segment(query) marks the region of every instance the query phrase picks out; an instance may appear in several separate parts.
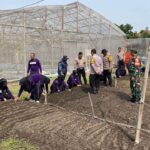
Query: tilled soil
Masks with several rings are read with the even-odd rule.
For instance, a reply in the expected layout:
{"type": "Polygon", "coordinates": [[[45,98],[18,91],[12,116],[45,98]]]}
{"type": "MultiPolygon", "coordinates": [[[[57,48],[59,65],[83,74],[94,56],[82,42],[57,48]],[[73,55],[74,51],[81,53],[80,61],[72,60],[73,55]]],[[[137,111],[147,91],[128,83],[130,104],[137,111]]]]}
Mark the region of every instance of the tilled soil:
{"type": "MultiPolygon", "coordinates": [[[[34,144],[38,145],[41,150],[150,150],[150,133],[142,132],[141,137],[141,143],[138,145],[134,145],[135,129],[128,128],[119,126],[98,120],[89,117],[74,113],[71,111],[78,112],[84,114],[92,114],[91,106],[89,100],[88,93],[90,90],[89,86],[85,86],[81,87],[75,88],[70,92],[66,92],[58,94],[53,94],[48,96],[48,105],[41,104],[37,104],[28,102],[8,102],[0,103],[0,141],[8,137],[12,134],[22,139],[23,138],[27,139],[34,144]],[[63,109],[52,106],[51,104],[59,106],[65,108],[63,109]]],[[[101,87],[98,95],[91,94],[92,99],[94,107],[95,115],[101,118],[107,119],[112,121],[126,124],[136,126],[137,122],[137,118],[138,110],[139,105],[130,102],[130,94],[129,83],[128,78],[118,79],[118,84],[117,88],[107,88],[101,87]]],[[[142,128],[150,130],[150,111],[148,106],[145,106],[143,122],[142,128]]],[[[150,103],[150,95],[147,91],[146,103],[150,103]]],[[[41,103],[45,100],[42,98],[41,103]]],[[[148,90],[150,89],[150,84],[148,90]]]]}

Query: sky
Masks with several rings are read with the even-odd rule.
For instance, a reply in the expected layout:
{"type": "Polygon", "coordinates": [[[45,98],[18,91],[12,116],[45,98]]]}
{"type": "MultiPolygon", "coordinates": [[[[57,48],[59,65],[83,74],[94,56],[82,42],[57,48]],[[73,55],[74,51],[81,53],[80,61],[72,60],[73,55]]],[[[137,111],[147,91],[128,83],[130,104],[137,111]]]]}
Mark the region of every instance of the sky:
{"type": "MultiPolygon", "coordinates": [[[[134,31],[139,31],[146,28],[148,26],[150,30],[150,0],[79,0],[79,2],[80,2],[91,8],[95,10],[108,19],[112,22],[118,24],[118,25],[123,24],[129,23],[130,24],[134,27],[134,31]]],[[[10,9],[14,9],[19,8],[24,6],[38,1],[39,0],[0,0],[0,10],[10,9]]],[[[45,0],[45,1],[37,5],[59,5],[71,3],[77,1],[75,0],[45,0]]]]}

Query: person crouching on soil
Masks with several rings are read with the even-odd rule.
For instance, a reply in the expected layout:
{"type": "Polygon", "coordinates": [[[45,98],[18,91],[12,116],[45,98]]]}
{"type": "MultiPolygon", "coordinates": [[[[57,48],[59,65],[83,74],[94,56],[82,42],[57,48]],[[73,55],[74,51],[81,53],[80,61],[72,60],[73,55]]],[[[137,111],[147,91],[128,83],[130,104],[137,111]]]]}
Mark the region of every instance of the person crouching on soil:
{"type": "Polygon", "coordinates": [[[100,75],[102,74],[103,70],[103,63],[101,57],[96,54],[96,49],[92,49],[91,51],[90,66],[90,79],[89,77],[91,89],[93,93],[93,94],[97,94],[100,86],[100,75]]]}
{"type": "Polygon", "coordinates": [[[59,93],[63,91],[68,90],[70,91],[68,86],[65,82],[64,80],[64,76],[60,76],[62,75],[58,76],[58,78],[57,78],[53,81],[53,85],[52,83],[50,90],[51,88],[51,93],[57,93],[58,92],[59,93]]]}
{"type": "Polygon", "coordinates": [[[80,80],[78,74],[76,70],[73,70],[73,72],[69,77],[67,83],[69,85],[69,89],[70,89],[77,86],[81,86],[80,80]]]}
{"type": "Polygon", "coordinates": [[[135,50],[131,50],[131,59],[129,64],[129,68],[130,82],[130,87],[132,95],[131,101],[134,102],[139,102],[141,98],[141,73],[142,75],[141,68],[141,63],[140,59],[137,55],[137,51],[135,50]]]}
{"type": "Polygon", "coordinates": [[[12,93],[9,89],[7,85],[7,80],[5,79],[0,79],[0,101],[13,100],[15,99],[12,93]]]}
{"type": "Polygon", "coordinates": [[[48,84],[50,83],[50,79],[47,77],[40,74],[34,74],[30,76],[28,76],[20,80],[20,89],[18,95],[17,100],[19,99],[23,92],[24,91],[28,92],[30,95],[30,100],[31,102],[35,102],[39,103],[40,98],[44,90],[45,87],[47,89],[45,89],[48,94],[48,84]]]}

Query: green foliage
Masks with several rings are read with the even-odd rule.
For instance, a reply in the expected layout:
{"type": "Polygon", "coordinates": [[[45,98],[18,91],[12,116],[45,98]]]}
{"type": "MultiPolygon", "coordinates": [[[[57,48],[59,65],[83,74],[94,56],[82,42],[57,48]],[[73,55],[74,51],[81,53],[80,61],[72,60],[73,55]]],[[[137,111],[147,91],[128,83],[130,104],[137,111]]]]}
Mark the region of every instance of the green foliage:
{"type": "Polygon", "coordinates": [[[146,30],[141,30],[140,33],[140,37],[143,38],[150,38],[150,31],[146,30]]]}
{"type": "MultiPolygon", "coordinates": [[[[10,84],[8,85],[10,89],[15,97],[19,94],[18,93],[20,87],[18,83],[14,83],[16,84],[10,84]]],[[[22,96],[21,97],[22,100],[26,100],[29,96],[30,95],[26,92],[23,92],[22,96]]]]}
{"type": "Polygon", "coordinates": [[[122,24],[118,26],[119,25],[117,25],[126,35],[128,39],[130,38],[134,38],[133,26],[129,24],[124,24],[126,25],[122,24]]]}
{"type": "Polygon", "coordinates": [[[117,26],[125,33],[128,39],[135,38],[150,38],[150,32],[148,27],[147,26],[145,30],[141,30],[140,32],[135,32],[137,31],[133,32],[133,26],[129,24],[124,24],[126,25],[122,24],[120,25],[115,25],[117,26]]]}
{"type": "Polygon", "coordinates": [[[26,141],[13,138],[8,138],[10,139],[7,139],[1,142],[0,145],[0,150],[38,150],[40,149],[36,146],[33,146],[33,145],[26,141]]]}

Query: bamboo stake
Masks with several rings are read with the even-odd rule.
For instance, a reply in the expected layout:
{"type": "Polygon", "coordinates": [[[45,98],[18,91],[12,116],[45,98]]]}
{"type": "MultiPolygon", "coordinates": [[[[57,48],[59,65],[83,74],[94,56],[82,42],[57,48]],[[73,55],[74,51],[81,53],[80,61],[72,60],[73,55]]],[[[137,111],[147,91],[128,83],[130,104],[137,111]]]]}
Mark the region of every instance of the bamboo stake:
{"type": "Polygon", "coordinates": [[[91,106],[92,110],[93,118],[97,117],[95,115],[93,104],[90,93],[88,91],[88,94],[91,106]]]}
{"type": "Polygon", "coordinates": [[[145,98],[147,86],[148,79],[149,73],[150,58],[150,48],[149,46],[148,53],[147,61],[146,68],[144,78],[143,91],[142,92],[140,104],[139,109],[138,120],[136,132],[135,143],[138,144],[140,143],[140,137],[142,122],[144,108],[145,98]]]}
{"type": "Polygon", "coordinates": [[[45,99],[44,104],[47,104],[47,95],[46,86],[44,84],[44,93],[45,99]]]}

